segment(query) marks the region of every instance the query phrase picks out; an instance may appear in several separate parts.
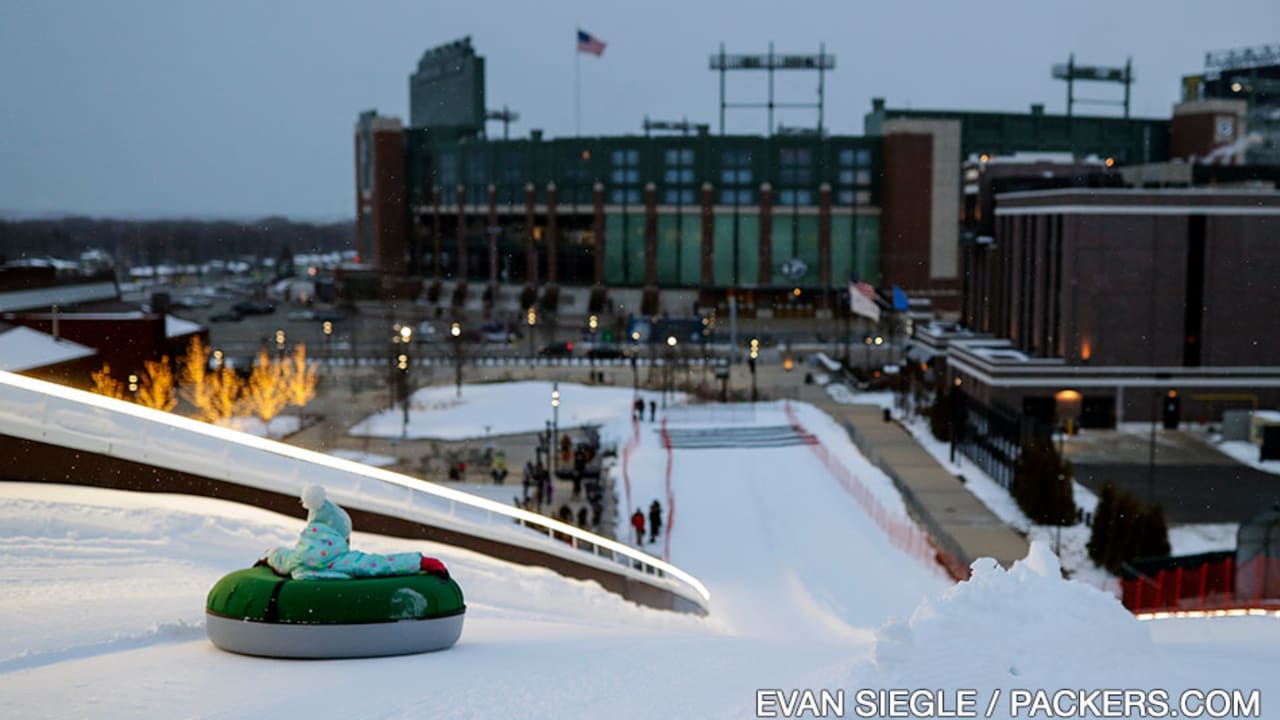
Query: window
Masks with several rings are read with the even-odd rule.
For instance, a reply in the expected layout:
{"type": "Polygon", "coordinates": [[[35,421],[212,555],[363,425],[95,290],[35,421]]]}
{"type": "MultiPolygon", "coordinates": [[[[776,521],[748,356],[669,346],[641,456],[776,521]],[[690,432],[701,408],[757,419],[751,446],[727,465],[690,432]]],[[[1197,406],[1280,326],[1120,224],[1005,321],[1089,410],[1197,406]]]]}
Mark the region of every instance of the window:
{"type": "Polygon", "coordinates": [[[613,204],[639,204],[641,201],[641,194],[639,189],[631,188],[616,188],[610,191],[610,202],[613,204]]]}
{"type": "Polygon", "coordinates": [[[611,163],[616,166],[633,166],[638,165],[638,151],[634,149],[622,149],[612,151],[611,156],[611,163]]]}
{"type": "Polygon", "coordinates": [[[796,190],[784,189],[779,192],[778,199],[779,205],[809,205],[813,204],[813,198],[811,190],[796,190]]]}
{"type": "Polygon", "coordinates": [[[796,185],[807,184],[811,182],[812,153],[809,149],[797,148],[784,149],[779,152],[780,182],[784,185],[796,185]]]}
{"type": "Polygon", "coordinates": [[[744,189],[740,190],[733,190],[727,189],[720,192],[720,203],[724,205],[743,204],[750,204],[752,201],[752,191],[744,189]]]}
{"type": "Polygon", "coordinates": [[[692,168],[668,168],[664,175],[664,181],[668,184],[692,184],[694,181],[694,173],[692,168]]]}
{"type": "Polygon", "coordinates": [[[672,205],[677,204],[681,204],[690,205],[696,203],[695,192],[691,189],[669,189],[664,192],[663,199],[664,204],[672,205]]]}
{"type": "Polygon", "coordinates": [[[438,184],[442,190],[455,186],[459,183],[458,168],[458,160],[457,155],[451,152],[440,153],[438,167],[438,184]]]}
{"type": "Polygon", "coordinates": [[[665,164],[669,166],[691,166],[694,161],[694,153],[692,149],[684,148],[686,149],[670,149],[666,151],[664,156],[665,164]]]}
{"type": "Polygon", "coordinates": [[[639,182],[639,174],[637,169],[631,168],[616,168],[611,172],[610,179],[613,184],[634,184],[639,182]]]}

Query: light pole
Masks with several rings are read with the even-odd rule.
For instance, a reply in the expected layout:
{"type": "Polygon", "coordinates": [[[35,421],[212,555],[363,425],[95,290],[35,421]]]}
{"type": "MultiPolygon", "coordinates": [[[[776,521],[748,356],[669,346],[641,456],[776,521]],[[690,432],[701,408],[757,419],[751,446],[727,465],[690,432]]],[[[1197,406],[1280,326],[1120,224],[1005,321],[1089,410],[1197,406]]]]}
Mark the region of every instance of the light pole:
{"type": "Polygon", "coordinates": [[[332,362],[333,358],[332,349],[332,340],[333,326],[332,322],[327,320],[323,322],[322,329],[325,338],[326,356],[327,365],[332,368],[332,362]]]}
{"type": "Polygon", "coordinates": [[[555,451],[555,446],[558,439],[558,416],[560,401],[560,393],[558,389],[558,381],[553,382],[553,388],[551,396],[551,405],[553,410],[552,429],[552,455],[551,470],[554,475],[557,468],[557,454],[555,451]]]}
{"type": "Polygon", "coordinates": [[[534,338],[537,320],[537,315],[535,306],[531,305],[528,309],[526,318],[528,327],[529,347],[529,355],[531,359],[535,356],[535,338],[534,338]]]}
{"type": "Polygon", "coordinates": [[[673,335],[667,337],[666,342],[668,346],[666,368],[666,380],[663,398],[663,408],[666,409],[668,400],[667,396],[673,394],[674,362],[675,349],[678,343],[677,338],[673,335]]]}
{"type": "Polygon", "coordinates": [[[275,342],[276,342],[278,358],[283,358],[285,347],[286,337],[284,329],[278,329],[275,334],[275,342]]]}
{"type": "Polygon", "coordinates": [[[638,369],[639,341],[640,335],[639,331],[633,331],[631,335],[632,343],[632,348],[631,365],[633,372],[633,397],[638,397],[638,369]]]}
{"type": "Polygon", "coordinates": [[[455,368],[456,396],[461,399],[462,375],[462,330],[459,322],[454,322],[451,326],[450,331],[451,337],[454,344],[455,368]]]}
{"type": "Polygon", "coordinates": [[[409,399],[410,395],[409,378],[411,362],[408,352],[411,346],[412,328],[406,325],[400,328],[399,339],[402,349],[397,358],[398,379],[403,416],[402,423],[402,439],[407,439],[407,428],[409,421],[409,399]]]}
{"type": "Polygon", "coordinates": [[[758,338],[752,338],[750,345],[750,349],[748,361],[752,382],[751,398],[753,403],[758,400],[756,369],[756,364],[759,352],[759,342],[758,338]]]}

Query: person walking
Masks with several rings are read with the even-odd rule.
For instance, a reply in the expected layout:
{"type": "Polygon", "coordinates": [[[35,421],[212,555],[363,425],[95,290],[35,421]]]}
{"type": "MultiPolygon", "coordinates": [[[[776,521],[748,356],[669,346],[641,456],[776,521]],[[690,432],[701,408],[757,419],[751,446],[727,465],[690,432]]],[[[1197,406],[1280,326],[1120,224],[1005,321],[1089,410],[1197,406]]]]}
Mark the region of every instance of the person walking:
{"type": "Polygon", "coordinates": [[[649,403],[650,417],[650,422],[654,422],[656,419],[656,407],[657,409],[656,401],[650,399],[649,403]]]}
{"type": "Polygon", "coordinates": [[[530,487],[532,483],[533,475],[533,466],[532,461],[526,461],[524,466],[522,480],[523,502],[527,504],[529,500],[530,487]]]}
{"type": "Polygon", "coordinates": [[[634,421],[643,421],[644,413],[645,402],[643,398],[637,397],[633,404],[633,410],[632,417],[634,421]]]}
{"type": "Polygon", "coordinates": [[[491,462],[491,474],[494,484],[502,485],[508,472],[507,459],[504,451],[498,450],[495,454],[491,462]]]}
{"type": "Polygon", "coordinates": [[[631,518],[631,523],[636,535],[636,545],[641,547],[644,543],[645,519],[644,515],[638,506],[631,518]]]}
{"type": "Polygon", "coordinates": [[[662,510],[659,502],[656,498],[651,504],[649,510],[650,543],[656,542],[657,537],[662,531],[662,510]]]}

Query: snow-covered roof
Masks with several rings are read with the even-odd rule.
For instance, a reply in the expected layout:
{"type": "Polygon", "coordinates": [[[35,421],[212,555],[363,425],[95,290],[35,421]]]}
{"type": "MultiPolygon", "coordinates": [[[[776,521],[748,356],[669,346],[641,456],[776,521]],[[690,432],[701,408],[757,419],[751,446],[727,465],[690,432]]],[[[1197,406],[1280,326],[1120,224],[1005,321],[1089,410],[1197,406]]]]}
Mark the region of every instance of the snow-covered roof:
{"type": "Polygon", "coordinates": [[[197,333],[203,330],[204,326],[194,322],[171,315],[165,315],[165,333],[167,338],[173,338],[197,333]]]}
{"type": "Polygon", "coordinates": [[[19,326],[0,332],[0,370],[18,372],[48,366],[95,355],[97,350],[65,339],[59,340],[48,334],[27,327],[19,326]]]}
{"type": "Polygon", "coordinates": [[[56,285],[47,287],[6,292],[0,292],[0,312],[20,311],[50,307],[54,305],[69,305],[106,300],[117,299],[119,295],[115,282],[94,282],[76,284],[56,285]]]}

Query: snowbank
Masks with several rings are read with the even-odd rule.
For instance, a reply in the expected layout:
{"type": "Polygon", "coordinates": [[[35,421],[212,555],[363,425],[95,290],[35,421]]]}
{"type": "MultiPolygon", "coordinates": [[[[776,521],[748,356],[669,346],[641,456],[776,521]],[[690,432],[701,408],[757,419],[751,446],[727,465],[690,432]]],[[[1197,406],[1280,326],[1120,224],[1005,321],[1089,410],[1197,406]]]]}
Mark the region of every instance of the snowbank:
{"type": "Polygon", "coordinates": [[[1057,687],[1066,682],[1075,687],[1168,687],[1176,674],[1151,641],[1147,628],[1109,595],[1087,585],[1062,579],[1060,565],[1047,544],[1033,541],[1028,557],[1006,571],[989,557],[974,561],[972,578],[922,602],[907,621],[892,621],[877,631],[871,656],[881,686],[962,688],[1057,687]]]}

